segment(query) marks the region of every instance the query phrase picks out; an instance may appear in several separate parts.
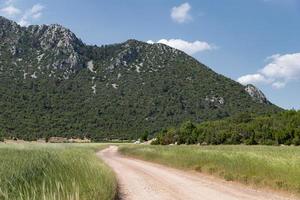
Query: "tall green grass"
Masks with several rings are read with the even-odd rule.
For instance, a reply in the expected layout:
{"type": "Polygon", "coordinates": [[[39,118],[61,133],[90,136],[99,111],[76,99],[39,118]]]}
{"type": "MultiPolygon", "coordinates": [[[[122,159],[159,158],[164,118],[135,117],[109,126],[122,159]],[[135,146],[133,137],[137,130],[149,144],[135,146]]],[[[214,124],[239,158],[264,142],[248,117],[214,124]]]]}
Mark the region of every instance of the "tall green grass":
{"type": "Polygon", "coordinates": [[[90,200],[106,200],[116,198],[117,184],[113,173],[95,154],[95,150],[103,146],[86,144],[84,145],[58,144],[28,145],[10,145],[0,144],[0,200],[90,200]]]}
{"type": "Polygon", "coordinates": [[[264,187],[300,194],[300,147],[292,147],[286,146],[282,147],[266,146],[208,146],[169,146],[129,145],[120,147],[120,152],[125,155],[159,163],[172,167],[189,170],[194,170],[215,175],[230,181],[232,180],[255,186],[264,187]]]}

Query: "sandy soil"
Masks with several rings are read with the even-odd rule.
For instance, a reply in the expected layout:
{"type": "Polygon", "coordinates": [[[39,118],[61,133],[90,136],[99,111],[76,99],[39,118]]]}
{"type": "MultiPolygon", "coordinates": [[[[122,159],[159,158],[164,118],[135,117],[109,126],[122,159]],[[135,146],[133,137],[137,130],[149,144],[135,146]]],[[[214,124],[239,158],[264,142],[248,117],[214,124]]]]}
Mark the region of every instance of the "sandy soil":
{"type": "Polygon", "coordinates": [[[110,146],[110,147],[97,153],[115,172],[117,176],[120,190],[120,195],[121,199],[130,200],[201,200],[279,200],[296,199],[294,198],[285,196],[265,191],[258,191],[239,184],[234,183],[221,180],[194,172],[186,172],[179,170],[148,162],[121,156],[117,151],[117,146],[110,146]]]}

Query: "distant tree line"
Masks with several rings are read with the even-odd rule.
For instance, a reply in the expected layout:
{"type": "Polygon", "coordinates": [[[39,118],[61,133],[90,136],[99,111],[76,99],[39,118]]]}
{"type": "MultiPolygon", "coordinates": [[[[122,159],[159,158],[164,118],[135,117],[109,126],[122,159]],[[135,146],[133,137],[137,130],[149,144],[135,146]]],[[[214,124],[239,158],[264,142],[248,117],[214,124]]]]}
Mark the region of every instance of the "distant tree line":
{"type": "Polygon", "coordinates": [[[279,113],[262,116],[256,116],[249,113],[245,113],[221,120],[205,122],[198,124],[188,121],[184,123],[178,128],[173,127],[160,131],[156,136],[156,140],[151,143],[153,144],[160,144],[164,145],[173,144],[203,144],[201,145],[211,144],[215,145],[220,144],[241,144],[254,145],[258,144],[265,145],[278,145],[282,144],[287,145],[300,145],[300,111],[291,110],[279,113]]]}

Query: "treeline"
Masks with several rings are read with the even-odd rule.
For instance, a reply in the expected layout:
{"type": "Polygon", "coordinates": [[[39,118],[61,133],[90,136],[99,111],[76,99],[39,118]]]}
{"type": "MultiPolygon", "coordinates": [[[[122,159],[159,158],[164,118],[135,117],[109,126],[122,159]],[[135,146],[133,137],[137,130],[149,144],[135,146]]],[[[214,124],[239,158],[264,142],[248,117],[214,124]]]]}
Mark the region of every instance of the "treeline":
{"type": "Polygon", "coordinates": [[[278,145],[282,144],[287,145],[300,145],[300,111],[291,110],[275,114],[262,116],[257,116],[247,113],[240,114],[226,119],[215,121],[205,122],[198,124],[193,123],[190,121],[185,122],[178,128],[171,128],[165,129],[158,133],[157,132],[156,140],[151,143],[153,144],[160,144],[164,145],[173,144],[203,144],[201,145],[211,144],[215,145],[220,144],[241,144],[254,145],[258,144],[265,145],[278,145]]]}

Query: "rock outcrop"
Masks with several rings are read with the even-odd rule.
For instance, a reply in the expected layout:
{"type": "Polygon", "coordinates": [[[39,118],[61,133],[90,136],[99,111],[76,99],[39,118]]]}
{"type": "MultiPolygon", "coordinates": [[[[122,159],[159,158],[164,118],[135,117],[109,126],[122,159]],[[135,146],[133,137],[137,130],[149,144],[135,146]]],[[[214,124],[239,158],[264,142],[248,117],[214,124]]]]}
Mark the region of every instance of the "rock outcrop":
{"type": "Polygon", "coordinates": [[[270,103],[262,91],[257,88],[253,85],[251,84],[249,84],[245,86],[245,91],[251,96],[253,100],[259,102],[259,103],[270,104],[270,103]]]}

